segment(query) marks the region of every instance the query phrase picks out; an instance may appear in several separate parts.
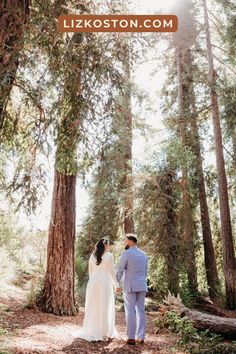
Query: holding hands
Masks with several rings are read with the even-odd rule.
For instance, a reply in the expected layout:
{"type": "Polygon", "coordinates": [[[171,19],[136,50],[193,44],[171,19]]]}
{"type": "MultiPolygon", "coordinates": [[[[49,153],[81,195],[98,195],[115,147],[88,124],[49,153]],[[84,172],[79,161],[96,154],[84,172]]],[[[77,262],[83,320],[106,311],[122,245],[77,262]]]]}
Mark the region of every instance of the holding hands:
{"type": "Polygon", "coordinates": [[[123,288],[119,287],[115,289],[116,294],[121,294],[122,293],[122,289],[123,288]]]}

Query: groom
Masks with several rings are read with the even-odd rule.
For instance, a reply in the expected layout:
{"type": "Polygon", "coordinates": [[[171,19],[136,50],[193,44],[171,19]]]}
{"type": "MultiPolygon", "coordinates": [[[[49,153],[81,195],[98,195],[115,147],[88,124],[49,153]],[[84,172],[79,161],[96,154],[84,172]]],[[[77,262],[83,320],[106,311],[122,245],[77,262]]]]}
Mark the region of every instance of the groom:
{"type": "Polygon", "coordinates": [[[147,276],[147,255],[137,247],[137,237],[133,234],[127,234],[125,241],[125,250],[122,254],[120,260],[116,276],[117,276],[117,280],[120,284],[124,273],[123,292],[126,320],[128,338],[127,343],[133,345],[137,343],[144,344],[146,323],[145,318],[145,297],[147,290],[146,276],[147,276]],[[137,339],[135,341],[135,335],[137,335],[137,339]]]}

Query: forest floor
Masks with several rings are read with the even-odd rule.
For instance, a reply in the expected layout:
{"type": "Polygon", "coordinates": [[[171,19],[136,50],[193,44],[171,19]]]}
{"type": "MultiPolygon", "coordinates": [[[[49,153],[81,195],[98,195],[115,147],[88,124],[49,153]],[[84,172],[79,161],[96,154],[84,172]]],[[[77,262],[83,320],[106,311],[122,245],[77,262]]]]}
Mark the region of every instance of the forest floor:
{"type": "Polygon", "coordinates": [[[7,286],[0,294],[4,294],[0,299],[0,354],[8,354],[12,353],[23,354],[72,354],[105,353],[115,354],[134,353],[152,354],[156,353],[163,354],[183,354],[184,352],[178,349],[177,344],[178,338],[167,332],[162,332],[155,335],[155,329],[153,323],[154,317],[147,314],[147,333],[144,345],[131,346],[126,344],[124,340],[126,336],[125,318],[123,312],[117,312],[116,317],[116,327],[121,337],[119,340],[113,340],[105,342],[87,342],[77,338],[76,334],[82,325],[84,315],[83,308],[80,308],[79,314],[74,317],[61,317],[41,312],[37,309],[28,309],[25,305],[27,302],[27,293],[26,289],[16,286],[7,286]]]}

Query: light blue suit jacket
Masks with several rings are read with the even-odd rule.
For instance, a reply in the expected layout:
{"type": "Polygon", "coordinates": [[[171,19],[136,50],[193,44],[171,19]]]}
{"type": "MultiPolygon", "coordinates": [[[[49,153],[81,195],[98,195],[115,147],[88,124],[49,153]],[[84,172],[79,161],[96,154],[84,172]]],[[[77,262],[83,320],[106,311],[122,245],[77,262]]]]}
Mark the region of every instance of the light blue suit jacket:
{"type": "Polygon", "coordinates": [[[123,286],[124,292],[136,292],[147,291],[147,284],[146,280],[147,272],[147,257],[145,252],[136,247],[132,247],[129,249],[124,251],[121,256],[116,276],[117,276],[117,280],[120,284],[124,274],[124,281],[123,286]]]}

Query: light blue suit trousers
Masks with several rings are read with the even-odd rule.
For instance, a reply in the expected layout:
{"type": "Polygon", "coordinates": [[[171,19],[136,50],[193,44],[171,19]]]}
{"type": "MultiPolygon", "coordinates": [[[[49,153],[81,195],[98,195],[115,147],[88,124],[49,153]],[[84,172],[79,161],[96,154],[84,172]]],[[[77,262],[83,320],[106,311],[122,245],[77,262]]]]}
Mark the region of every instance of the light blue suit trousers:
{"type": "Polygon", "coordinates": [[[146,323],[145,312],[145,298],[147,290],[146,275],[147,277],[147,257],[145,253],[136,247],[131,247],[131,248],[123,252],[121,256],[117,272],[117,281],[120,283],[123,277],[123,293],[125,310],[127,329],[127,335],[129,339],[135,339],[135,337],[144,340],[145,338],[146,323]]]}

